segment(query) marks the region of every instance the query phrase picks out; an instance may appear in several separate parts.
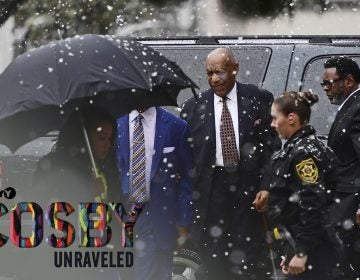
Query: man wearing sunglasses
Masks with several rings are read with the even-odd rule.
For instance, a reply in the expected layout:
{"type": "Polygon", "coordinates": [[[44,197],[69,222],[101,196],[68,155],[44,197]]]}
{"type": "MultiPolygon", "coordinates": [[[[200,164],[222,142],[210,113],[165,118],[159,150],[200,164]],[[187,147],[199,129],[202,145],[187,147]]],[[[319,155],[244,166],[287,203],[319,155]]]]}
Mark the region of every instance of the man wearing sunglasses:
{"type": "Polygon", "coordinates": [[[360,276],[360,230],[358,225],[360,225],[360,212],[359,208],[360,194],[360,92],[359,88],[360,78],[360,70],[358,64],[350,58],[345,56],[339,56],[328,59],[324,64],[323,81],[321,84],[331,103],[339,106],[335,119],[331,127],[328,138],[328,146],[332,148],[339,160],[338,173],[338,181],[335,195],[339,203],[335,203],[332,210],[332,217],[334,217],[339,234],[344,243],[348,260],[346,266],[350,267],[349,275],[345,279],[358,279],[360,276]]]}

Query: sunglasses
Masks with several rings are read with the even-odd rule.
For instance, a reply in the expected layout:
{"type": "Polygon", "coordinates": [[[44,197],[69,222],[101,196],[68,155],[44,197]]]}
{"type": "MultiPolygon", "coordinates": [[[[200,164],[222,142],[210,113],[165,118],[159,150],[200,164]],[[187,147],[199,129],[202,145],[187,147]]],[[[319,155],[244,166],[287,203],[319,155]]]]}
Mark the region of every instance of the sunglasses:
{"type": "Polygon", "coordinates": [[[326,86],[327,86],[331,87],[333,84],[339,81],[344,80],[344,78],[336,78],[338,79],[328,80],[322,80],[324,81],[319,84],[323,87],[326,86]]]}

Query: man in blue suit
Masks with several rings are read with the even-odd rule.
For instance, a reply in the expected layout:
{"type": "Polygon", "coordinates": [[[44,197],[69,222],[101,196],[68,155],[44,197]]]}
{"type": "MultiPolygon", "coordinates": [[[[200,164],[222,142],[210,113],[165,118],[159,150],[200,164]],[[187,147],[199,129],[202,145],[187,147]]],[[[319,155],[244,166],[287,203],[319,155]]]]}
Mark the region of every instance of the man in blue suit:
{"type": "Polygon", "coordinates": [[[117,161],[120,173],[122,194],[129,204],[135,202],[143,204],[143,209],[134,228],[134,279],[139,280],[170,280],[172,269],[172,257],[174,249],[178,245],[176,241],[186,241],[192,217],[190,200],[192,191],[191,177],[192,169],[192,159],[188,137],[189,132],[186,122],[161,108],[155,107],[134,110],[128,115],[122,117],[117,120],[117,161]]]}

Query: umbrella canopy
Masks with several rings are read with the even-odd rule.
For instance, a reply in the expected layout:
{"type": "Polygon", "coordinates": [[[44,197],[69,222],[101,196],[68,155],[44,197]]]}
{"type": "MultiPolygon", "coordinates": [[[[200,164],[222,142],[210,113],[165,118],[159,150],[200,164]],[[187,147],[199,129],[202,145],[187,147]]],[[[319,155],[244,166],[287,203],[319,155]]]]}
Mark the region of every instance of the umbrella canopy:
{"type": "Polygon", "coordinates": [[[172,105],[177,106],[176,100],[180,90],[189,87],[193,89],[198,86],[189,78],[185,75],[178,65],[169,60],[160,53],[149,47],[129,39],[98,35],[84,35],[53,42],[36,49],[31,50],[17,57],[5,70],[0,77],[0,143],[6,145],[13,150],[33,139],[43,135],[47,132],[58,129],[62,125],[68,114],[83,103],[93,103],[104,107],[112,113],[118,115],[126,113],[139,106],[151,106],[172,105]]]}

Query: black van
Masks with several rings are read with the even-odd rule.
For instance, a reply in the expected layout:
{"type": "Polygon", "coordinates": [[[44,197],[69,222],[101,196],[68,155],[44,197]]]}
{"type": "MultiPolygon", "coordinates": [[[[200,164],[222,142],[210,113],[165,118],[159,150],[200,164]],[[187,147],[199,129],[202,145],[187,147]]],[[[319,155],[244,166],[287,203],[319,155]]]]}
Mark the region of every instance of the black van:
{"type": "MultiPolygon", "coordinates": [[[[289,37],[261,36],[245,36],[243,37],[211,37],[191,38],[155,39],[139,39],[142,43],[147,44],[158,50],[170,59],[176,61],[184,71],[188,75],[198,84],[201,90],[208,88],[204,63],[207,55],[212,49],[225,46],[231,48],[240,65],[238,80],[245,83],[255,84],[268,90],[276,96],[287,90],[311,90],[319,95],[320,100],[313,108],[312,118],[311,122],[317,130],[318,134],[325,137],[328,133],[337,107],[330,104],[320,85],[322,80],[323,64],[328,58],[334,55],[346,55],[352,57],[360,64],[360,36],[319,36],[315,37],[303,36],[289,37]]],[[[184,94],[180,94],[178,101],[179,105],[192,94],[190,90],[184,94]]]]}

